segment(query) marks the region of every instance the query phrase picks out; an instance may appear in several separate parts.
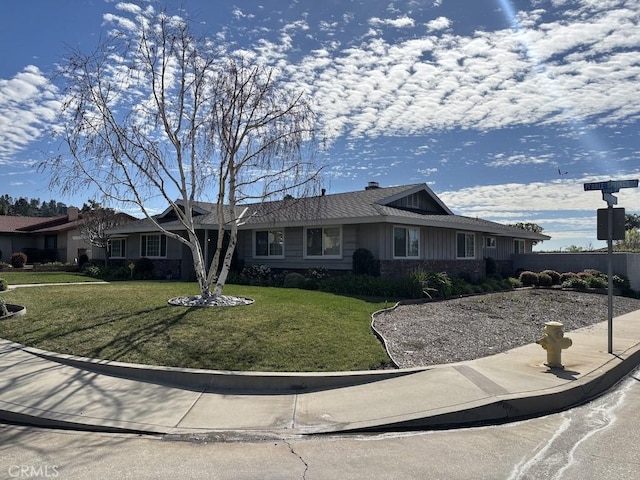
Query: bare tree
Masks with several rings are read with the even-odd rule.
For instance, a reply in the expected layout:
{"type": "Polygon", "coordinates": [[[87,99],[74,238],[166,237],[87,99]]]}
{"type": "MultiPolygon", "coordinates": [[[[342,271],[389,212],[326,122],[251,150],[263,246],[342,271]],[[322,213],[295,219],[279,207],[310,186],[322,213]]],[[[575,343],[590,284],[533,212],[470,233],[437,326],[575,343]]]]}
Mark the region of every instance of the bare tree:
{"type": "Polygon", "coordinates": [[[89,200],[89,204],[82,207],[81,214],[81,219],[79,225],[79,231],[83,238],[91,245],[104,250],[104,256],[105,267],[108,263],[109,255],[109,245],[112,236],[110,230],[120,225],[131,222],[135,219],[128,215],[118,212],[111,208],[104,207],[94,200],[89,200]]]}
{"type": "Polygon", "coordinates": [[[261,66],[250,65],[240,57],[220,54],[206,38],[196,38],[186,20],[148,10],[137,10],[135,20],[120,22],[124,29],[114,33],[89,56],[73,50],[63,65],[61,77],[65,80],[64,127],[62,131],[69,155],[61,155],[47,165],[52,185],[67,191],[83,186],[97,188],[107,200],[133,204],[165,235],[189,247],[202,299],[221,295],[236,245],[238,226],[253,213],[240,204],[255,200],[264,201],[289,194],[300,196],[317,187],[320,172],[314,161],[314,118],[310,105],[302,94],[293,94],[277,80],[274,71],[261,66]],[[214,260],[207,271],[193,210],[195,202],[216,198],[217,238],[214,260]],[[147,207],[150,202],[159,198],[168,203],[181,225],[181,231],[166,229],[147,207]]]}

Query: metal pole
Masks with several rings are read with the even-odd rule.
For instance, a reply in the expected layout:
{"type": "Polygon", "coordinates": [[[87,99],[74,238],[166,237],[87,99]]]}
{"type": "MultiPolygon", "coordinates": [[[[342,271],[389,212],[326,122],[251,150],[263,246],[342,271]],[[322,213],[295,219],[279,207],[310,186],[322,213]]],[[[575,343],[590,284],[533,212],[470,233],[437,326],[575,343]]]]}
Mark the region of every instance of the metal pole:
{"type": "Polygon", "coordinates": [[[608,239],[607,243],[608,251],[608,270],[607,274],[608,278],[608,353],[613,354],[613,204],[608,204],[608,239]]]}

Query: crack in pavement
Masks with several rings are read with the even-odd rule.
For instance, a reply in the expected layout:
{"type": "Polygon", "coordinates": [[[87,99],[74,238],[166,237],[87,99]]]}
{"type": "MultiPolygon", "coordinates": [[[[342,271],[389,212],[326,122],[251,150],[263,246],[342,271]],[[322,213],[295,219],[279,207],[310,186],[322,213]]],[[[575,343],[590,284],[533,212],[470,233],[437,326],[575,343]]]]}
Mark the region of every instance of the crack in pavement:
{"type": "Polygon", "coordinates": [[[307,462],[294,450],[292,446],[287,440],[283,439],[282,438],[283,443],[287,445],[289,449],[292,454],[298,457],[305,467],[304,471],[302,475],[302,480],[306,480],[306,474],[309,469],[309,466],[307,462]]]}

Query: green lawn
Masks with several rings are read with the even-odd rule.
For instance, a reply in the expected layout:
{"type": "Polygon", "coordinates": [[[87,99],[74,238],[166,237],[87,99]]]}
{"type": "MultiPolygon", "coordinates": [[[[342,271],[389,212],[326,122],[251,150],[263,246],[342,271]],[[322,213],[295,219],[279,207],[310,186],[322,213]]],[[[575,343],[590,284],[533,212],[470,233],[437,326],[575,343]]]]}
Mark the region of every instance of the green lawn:
{"type": "Polygon", "coordinates": [[[10,271],[0,271],[0,279],[5,279],[9,285],[45,283],[62,283],[85,282],[95,282],[100,280],[79,273],[67,272],[36,272],[28,270],[14,270],[10,271]]]}
{"type": "Polygon", "coordinates": [[[31,346],[62,353],[128,362],[210,369],[267,371],[313,371],[356,370],[378,368],[389,361],[385,351],[370,329],[370,314],[385,307],[385,301],[370,301],[314,291],[228,285],[224,294],[252,297],[255,301],[254,305],[228,308],[190,308],[169,306],[166,301],[173,296],[197,294],[196,284],[173,282],[115,282],[107,285],[48,286],[16,289],[2,294],[6,302],[26,305],[27,315],[0,322],[0,337],[31,346]]]}

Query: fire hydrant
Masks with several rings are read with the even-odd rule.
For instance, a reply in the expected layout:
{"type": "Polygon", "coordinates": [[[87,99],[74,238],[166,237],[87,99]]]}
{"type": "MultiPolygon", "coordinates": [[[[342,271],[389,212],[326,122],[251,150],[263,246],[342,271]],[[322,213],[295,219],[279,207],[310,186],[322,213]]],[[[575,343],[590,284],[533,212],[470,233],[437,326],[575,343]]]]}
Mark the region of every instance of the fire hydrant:
{"type": "Polygon", "coordinates": [[[563,324],[559,322],[552,321],[546,323],[543,332],[543,338],[535,342],[539,344],[547,351],[547,362],[545,363],[548,367],[557,368],[564,368],[561,362],[561,350],[569,348],[572,344],[572,340],[564,337],[563,324]]]}

